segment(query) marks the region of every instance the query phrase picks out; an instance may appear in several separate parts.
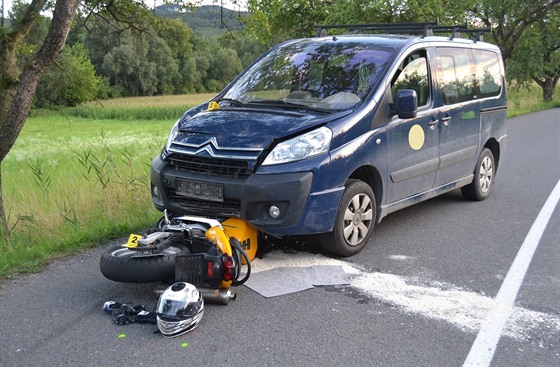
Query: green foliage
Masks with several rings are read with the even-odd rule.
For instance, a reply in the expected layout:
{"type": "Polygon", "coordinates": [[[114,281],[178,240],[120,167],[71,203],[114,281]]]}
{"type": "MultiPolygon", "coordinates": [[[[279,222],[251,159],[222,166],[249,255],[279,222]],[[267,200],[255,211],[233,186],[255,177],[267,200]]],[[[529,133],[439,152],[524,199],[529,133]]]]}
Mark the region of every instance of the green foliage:
{"type": "Polygon", "coordinates": [[[446,24],[464,23],[467,19],[465,13],[466,7],[465,3],[450,2],[446,0],[348,0],[332,0],[328,1],[318,0],[248,0],[249,17],[242,19],[253,36],[268,46],[291,38],[316,36],[315,24],[351,24],[413,22],[444,20],[446,24]]]}
{"type": "Polygon", "coordinates": [[[105,55],[101,64],[99,71],[110,80],[111,84],[121,86],[121,92],[123,96],[133,96],[152,95],[156,94],[158,81],[156,73],[157,64],[148,58],[149,48],[149,44],[143,35],[139,35],[134,40],[132,34],[127,37],[123,37],[120,43],[105,55]]]}
{"type": "Polygon", "coordinates": [[[209,39],[193,35],[192,30],[178,20],[160,19],[141,32],[130,29],[119,30],[119,25],[104,21],[100,21],[90,25],[93,31],[86,34],[85,40],[89,53],[98,73],[107,78],[110,84],[117,88],[121,96],[143,96],[177,94],[195,91],[218,91],[233,79],[242,69],[241,62],[236,51],[228,47],[221,46],[218,39],[209,39]]]}
{"type": "MultiPolygon", "coordinates": [[[[19,68],[22,69],[45,38],[47,34],[50,23],[50,19],[40,14],[37,18],[35,23],[26,39],[25,43],[21,44],[18,50],[19,68]]],[[[19,23],[25,12],[28,6],[24,1],[17,0],[13,3],[12,10],[9,15],[11,22],[15,25],[19,23]]]]}
{"type": "Polygon", "coordinates": [[[518,46],[514,52],[508,66],[508,76],[510,80],[514,80],[519,87],[525,87],[535,81],[543,90],[543,101],[551,101],[554,97],[554,90],[560,78],[560,9],[556,9],[547,14],[546,18],[530,26],[525,32],[521,38],[518,46]]]}
{"type": "Polygon", "coordinates": [[[241,62],[238,57],[236,51],[228,48],[219,47],[211,49],[211,60],[207,70],[207,80],[205,84],[206,90],[211,91],[218,91],[224,88],[226,84],[238,75],[242,70],[241,62]]]}
{"type": "Polygon", "coordinates": [[[266,51],[267,47],[257,40],[249,35],[247,32],[234,34],[230,33],[224,34],[219,40],[220,45],[224,48],[235,50],[241,62],[242,68],[246,68],[248,66],[266,51]]]}
{"type": "Polygon", "coordinates": [[[243,22],[240,20],[248,14],[245,12],[232,10],[215,5],[205,5],[197,7],[182,8],[175,4],[169,4],[156,7],[156,15],[160,16],[167,19],[178,19],[189,26],[197,35],[202,36],[217,38],[227,31],[237,31],[243,29],[243,22]]]}
{"type": "Polygon", "coordinates": [[[105,81],[96,75],[93,65],[89,59],[83,44],[77,44],[73,46],[65,47],[59,57],[46,71],[38,86],[34,102],[35,106],[41,108],[55,106],[74,106],[83,102],[89,101],[100,97],[101,86],[105,81]]]}
{"type": "Polygon", "coordinates": [[[419,22],[431,22],[439,20],[443,21],[447,24],[461,23],[465,23],[465,15],[463,3],[457,2],[451,2],[444,0],[400,0],[384,1],[359,0],[355,1],[336,1],[328,11],[328,15],[325,23],[346,24],[376,23],[419,22]]]}
{"type": "Polygon", "coordinates": [[[276,43],[292,38],[305,37],[313,36],[315,32],[314,27],[315,24],[324,24],[328,14],[329,10],[336,2],[332,0],[328,1],[316,0],[292,0],[288,1],[280,0],[248,0],[247,2],[250,15],[244,22],[253,36],[267,46],[271,46],[276,43]]]}

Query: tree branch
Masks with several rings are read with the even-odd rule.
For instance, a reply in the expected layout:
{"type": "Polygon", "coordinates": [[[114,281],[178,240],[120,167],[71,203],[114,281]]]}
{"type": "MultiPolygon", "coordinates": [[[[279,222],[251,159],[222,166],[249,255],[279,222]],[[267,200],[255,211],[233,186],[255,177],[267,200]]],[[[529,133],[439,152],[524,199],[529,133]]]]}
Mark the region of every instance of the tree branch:
{"type": "Polygon", "coordinates": [[[11,30],[8,34],[8,38],[12,44],[15,49],[28,35],[31,30],[35,24],[37,20],[40,15],[40,11],[45,7],[46,0],[33,0],[26,9],[21,19],[13,26],[11,30]]]}

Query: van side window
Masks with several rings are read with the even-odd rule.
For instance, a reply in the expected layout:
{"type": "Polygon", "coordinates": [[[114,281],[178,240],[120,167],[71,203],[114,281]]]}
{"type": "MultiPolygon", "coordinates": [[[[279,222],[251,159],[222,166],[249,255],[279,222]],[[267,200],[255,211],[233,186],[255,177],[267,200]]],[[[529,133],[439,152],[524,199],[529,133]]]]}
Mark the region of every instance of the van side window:
{"type": "Polygon", "coordinates": [[[474,62],[471,50],[467,48],[436,48],[436,58],[438,82],[438,88],[442,98],[443,103],[447,105],[472,100],[477,98],[477,93],[474,62]]]}
{"type": "Polygon", "coordinates": [[[502,85],[502,81],[500,67],[500,62],[497,54],[494,52],[483,50],[474,50],[474,55],[476,62],[476,77],[479,90],[479,98],[498,96],[501,92],[502,85]]]}
{"type": "Polygon", "coordinates": [[[430,99],[429,90],[430,92],[428,75],[427,60],[424,52],[417,52],[408,56],[394,76],[391,86],[392,95],[394,100],[398,90],[411,89],[416,91],[418,100],[418,107],[423,106],[427,104],[430,99]]]}

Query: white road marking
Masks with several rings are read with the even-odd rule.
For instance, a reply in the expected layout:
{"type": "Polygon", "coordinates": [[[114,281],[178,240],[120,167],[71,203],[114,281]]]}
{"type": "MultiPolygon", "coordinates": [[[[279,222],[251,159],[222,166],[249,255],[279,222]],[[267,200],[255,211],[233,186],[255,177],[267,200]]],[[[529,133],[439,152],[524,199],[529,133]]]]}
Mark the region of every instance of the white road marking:
{"type": "Polygon", "coordinates": [[[560,182],[559,180],[540,212],[528,233],[514,261],[511,266],[505,279],[495,299],[497,303],[493,310],[489,312],[479,331],[479,332],[463,365],[464,367],[477,366],[489,366],[493,358],[497,346],[507,321],[514,309],[514,303],[533,256],[550,219],[560,198],[560,182]]]}

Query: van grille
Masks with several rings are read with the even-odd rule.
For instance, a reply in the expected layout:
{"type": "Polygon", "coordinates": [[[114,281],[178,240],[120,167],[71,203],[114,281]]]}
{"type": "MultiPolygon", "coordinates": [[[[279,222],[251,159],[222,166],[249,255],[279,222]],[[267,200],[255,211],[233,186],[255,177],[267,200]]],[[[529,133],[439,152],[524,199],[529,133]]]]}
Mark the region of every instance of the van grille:
{"type": "Polygon", "coordinates": [[[223,202],[217,202],[194,199],[186,198],[178,196],[172,196],[172,201],[177,205],[183,208],[190,213],[200,213],[206,215],[212,214],[217,215],[237,215],[240,213],[241,205],[240,201],[234,200],[227,200],[223,202]]]}
{"type": "Polygon", "coordinates": [[[248,163],[245,161],[202,157],[173,153],[168,158],[169,164],[177,169],[191,172],[202,173],[212,175],[228,176],[233,177],[247,177],[251,174],[251,170],[248,167],[248,163]]]}

